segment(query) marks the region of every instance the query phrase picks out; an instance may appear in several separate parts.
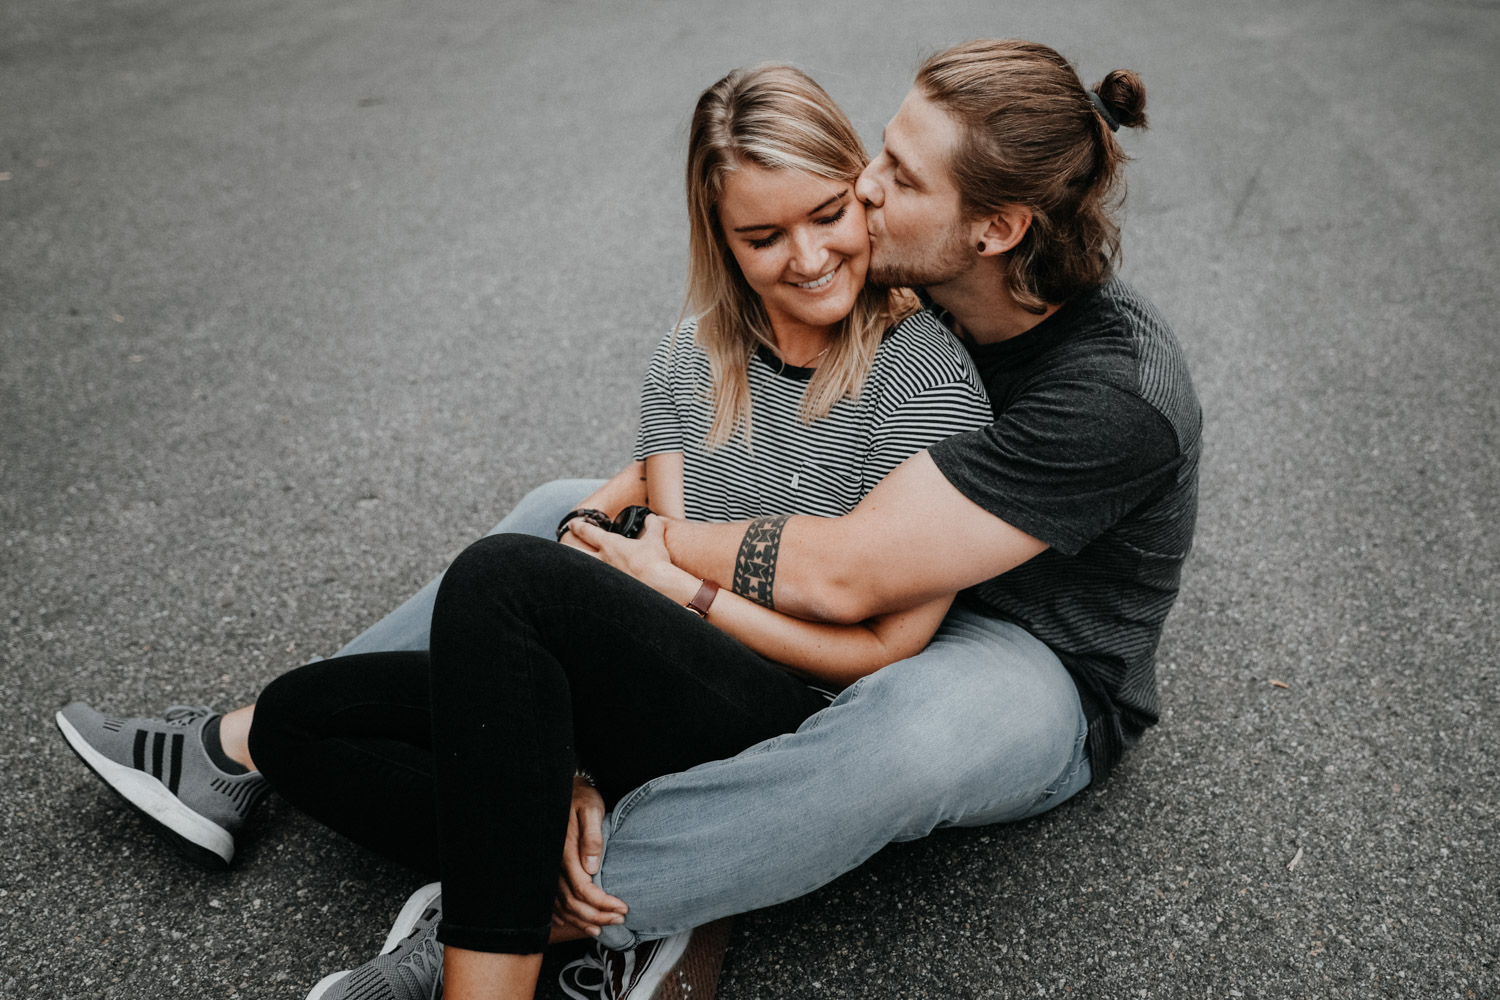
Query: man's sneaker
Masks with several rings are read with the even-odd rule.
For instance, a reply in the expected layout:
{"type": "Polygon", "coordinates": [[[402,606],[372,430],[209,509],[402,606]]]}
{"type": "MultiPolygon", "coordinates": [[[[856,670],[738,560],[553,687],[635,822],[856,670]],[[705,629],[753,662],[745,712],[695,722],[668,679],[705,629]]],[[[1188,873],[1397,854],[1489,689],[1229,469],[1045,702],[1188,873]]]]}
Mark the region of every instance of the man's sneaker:
{"type": "Polygon", "coordinates": [[[172,706],[162,719],[105,717],[83,702],[73,702],[57,713],[55,722],[73,751],[102,779],[190,859],[208,868],[226,868],[234,856],[236,834],[269,790],[268,782],[256,771],[232,776],[214,764],[203,744],[203,728],[216,714],[207,707],[172,706]]]}
{"type": "Polygon", "coordinates": [[[574,1000],[712,1000],[727,947],[732,918],[725,918],[669,937],[645,942],[628,951],[615,951],[593,942],[583,957],[565,965],[558,980],[564,993],[574,1000]]]}
{"type": "Polygon", "coordinates": [[[435,1000],[442,995],[442,968],[443,948],[436,938],[436,930],[441,918],[440,883],[432,883],[423,887],[411,896],[401,910],[378,956],[360,967],[332,974],[317,983],[306,1000],[435,1000]]]}

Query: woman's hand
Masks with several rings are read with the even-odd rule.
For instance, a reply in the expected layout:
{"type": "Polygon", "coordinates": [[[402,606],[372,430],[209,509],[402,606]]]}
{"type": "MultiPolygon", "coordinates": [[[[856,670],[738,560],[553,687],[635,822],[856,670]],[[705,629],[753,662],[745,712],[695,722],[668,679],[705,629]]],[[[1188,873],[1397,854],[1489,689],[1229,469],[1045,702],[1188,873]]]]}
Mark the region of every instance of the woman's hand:
{"type": "Polygon", "coordinates": [[[598,872],[603,852],[602,823],[605,811],[602,797],[583,777],[574,778],[573,793],[557,895],[554,905],[553,924],[557,926],[571,926],[597,937],[603,925],[621,923],[629,909],[623,901],[606,893],[593,884],[592,875],[598,872]]]}
{"type": "Polygon", "coordinates": [[[679,603],[685,603],[693,597],[700,583],[698,579],[673,565],[664,540],[664,520],[654,515],[649,515],[640,536],[633,540],[608,532],[578,518],[573,521],[571,534],[607,563],[679,603]]]}

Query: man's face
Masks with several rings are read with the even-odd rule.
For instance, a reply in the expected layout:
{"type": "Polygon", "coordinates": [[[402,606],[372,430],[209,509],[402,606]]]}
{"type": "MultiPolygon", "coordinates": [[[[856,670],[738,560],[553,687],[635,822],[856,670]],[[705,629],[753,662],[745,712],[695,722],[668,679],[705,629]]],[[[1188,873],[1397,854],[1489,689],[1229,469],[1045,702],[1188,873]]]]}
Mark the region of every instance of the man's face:
{"type": "Polygon", "coordinates": [[[971,240],[972,223],[963,217],[960,195],[948,166],[960,137],[959,125],[918,90],[913,88],[885,130],[883,150],[865,169],[856,183],[856,195],[867,204],[867,223],[872,243],[870,280],[881,285],[935,286],[949,282],[967,272],[977,261],[976,245],[971,240]]]}

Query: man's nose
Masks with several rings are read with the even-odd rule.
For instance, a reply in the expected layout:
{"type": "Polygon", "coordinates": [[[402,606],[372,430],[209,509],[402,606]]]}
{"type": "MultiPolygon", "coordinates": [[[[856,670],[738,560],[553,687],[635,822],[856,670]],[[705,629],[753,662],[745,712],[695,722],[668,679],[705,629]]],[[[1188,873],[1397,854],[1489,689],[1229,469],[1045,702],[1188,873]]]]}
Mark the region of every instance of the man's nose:
{"type": "Polygon", "coordinates": [[[883,204],[883,187],[877,177],[877,167],[880,161],[878,157],[869,163],[856,180],[855,190],[856,197],[868,205],[879,207],[883,204]]]}

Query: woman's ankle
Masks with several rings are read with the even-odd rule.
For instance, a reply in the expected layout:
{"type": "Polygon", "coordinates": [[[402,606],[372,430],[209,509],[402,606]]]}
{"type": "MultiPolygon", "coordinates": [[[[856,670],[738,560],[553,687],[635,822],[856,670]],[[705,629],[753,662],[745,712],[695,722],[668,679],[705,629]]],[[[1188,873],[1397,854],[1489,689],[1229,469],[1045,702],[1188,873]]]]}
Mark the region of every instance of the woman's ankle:
{"type": "Polygon", "coordinates": [[[218,721],[218,747],[206,747],[212,756],[214,749],[220,750],[222,754],[239,765],[252,771],[258,770],[251,756],[248,740],[253,718],[255,706],[251,704],[232,711],[220,717],[218,721]]]}
{"type": "Polygon", "coordinates": [[[444,946],[443,993],[445,1000],[530,1000],[534,997],[543,957],[540,953],[526,955],[480,952],[444,946]]]}

